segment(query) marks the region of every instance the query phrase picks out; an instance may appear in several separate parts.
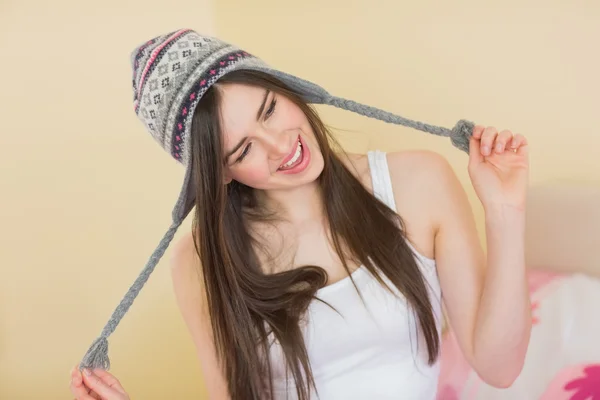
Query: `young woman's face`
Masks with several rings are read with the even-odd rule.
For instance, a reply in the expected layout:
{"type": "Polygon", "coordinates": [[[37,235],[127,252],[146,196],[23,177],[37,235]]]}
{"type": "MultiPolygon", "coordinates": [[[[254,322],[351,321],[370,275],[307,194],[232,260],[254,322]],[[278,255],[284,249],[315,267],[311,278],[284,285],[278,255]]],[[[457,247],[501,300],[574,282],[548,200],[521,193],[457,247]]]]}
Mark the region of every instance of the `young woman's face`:
{"type": "Polygon", "coordinates": [[[253,188],[265,190],[277,190],[293,188],[316,180],[322,171],[324,163],[318,144],[308,120],[299,107],[285,97],[262,88],[240,84],[224,84],[219,86],[222,96],[222,102],[220,106],[226,163],[226,181],[235,180],[253,188]]]}

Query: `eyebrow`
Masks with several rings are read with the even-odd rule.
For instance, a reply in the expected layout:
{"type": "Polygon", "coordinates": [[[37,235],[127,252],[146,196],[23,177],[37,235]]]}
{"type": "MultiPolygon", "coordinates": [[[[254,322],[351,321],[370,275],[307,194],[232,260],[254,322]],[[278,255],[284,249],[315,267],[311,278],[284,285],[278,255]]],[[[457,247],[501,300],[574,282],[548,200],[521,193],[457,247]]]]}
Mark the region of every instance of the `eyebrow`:
{"type": "MultiPolygon", "coordinates": [[[[240,140],[236,146],[226,154],[226,160],[225,158],[226,163],[228,163],[230,158],[234,153],[238,151],[240,147],[244,144],[248,137],[246,136],[240,140]]],[[[256,120],[258,121],[264,110],[265,105],[270,91],[271,90],[267,89],[264,94],[262,102],[256,116],[256,120]]]]}
{"type": "Polygon", "coordinates": [[[256,121],[258,121],[263,112],[270,90],[268,89],[266,89],[264,95],[261,105],[257,113],[256,117],[256,121]]]}

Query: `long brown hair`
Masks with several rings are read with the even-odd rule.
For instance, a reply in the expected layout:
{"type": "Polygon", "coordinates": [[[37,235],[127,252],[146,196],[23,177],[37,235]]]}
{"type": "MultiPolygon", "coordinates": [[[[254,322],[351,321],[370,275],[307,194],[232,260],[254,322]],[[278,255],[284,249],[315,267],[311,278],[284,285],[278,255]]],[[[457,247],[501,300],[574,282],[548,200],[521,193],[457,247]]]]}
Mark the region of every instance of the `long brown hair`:
{"type": "MultiPolygon", "coordinates": [[[[194,242],[200,259],[216,350],[232,399],[252,400],[272,398],[272,376],[268,358],[270,339],[274,336],[281,346],[286,365],[295,380],[298,399],[308,400],[310,391],[315,385],[300,325],[301,319],[318,290],[327,283],[327,274],[322,267],[310,265],[271,274],[263,273],[256,249],[266,247],[249,227],[248,221],[276,221],[278,216],[256,201],[254,189],[235,181],[225,185],[223,181],[224,167],[219,108],[220,91],[212,86],[205,94],[195,110],[192,123],[192,158],[196,189],[196,204],[193,225],[194,242]]],[[[430,364],[437,360],[439,348],[438,334],[425,280],[406,241],[403,221],[396,213],[372,195],[348,169],[333,148],[339,146],[314,109],[289,87],[270,75],[254,71],[234,71],[221,78],[218,83],[242,83],[269,89],[290,99],[304,112],[313,129],[324,159],[324,168],[318,179],[318,186],[323,206],[329,237],[347,272],[349,260],[362,264],[387,288],[379,273],[383,273],[404,296],[418,318],[428,351],[430,364]]]]}

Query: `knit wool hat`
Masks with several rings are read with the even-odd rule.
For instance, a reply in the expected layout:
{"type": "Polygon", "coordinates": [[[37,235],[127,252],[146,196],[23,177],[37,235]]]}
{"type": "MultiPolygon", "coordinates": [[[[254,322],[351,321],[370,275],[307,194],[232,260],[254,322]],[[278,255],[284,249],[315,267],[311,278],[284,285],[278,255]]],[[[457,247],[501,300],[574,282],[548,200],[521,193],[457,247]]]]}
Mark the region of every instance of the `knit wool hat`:
{"type": "Polygon", "coordinates": [[[454,146],[468,153],[470,139],[474,125],[471,121],[459,120],[452,130],[410,120],[388,112],[352,101],[333,96],[320,86],[297,77],[272,68],[255,56],[217,38],[200,34],[190,29],[181,29],[151,39],[135,48],[131,54],[131,62],[133,77],[134,111],[155,140],[173,157],[185,167],[184,181],[172,214],[172,224],[140,274],[115,310],[99,336],[91,345],[80,363],[79,369],[94,368],[109,369],[108,338],[114,331],[154,269],[172,240],[178,228],[194,206],[194,190],[191,178],[191,157],[189,144],[192,118],[196,106],[204,94],[219,78],[232,71],[243,69],[261,71],[276,77],[297,92],[309,103],[326,104],[390,123],[406,126],[436,135],[449,137],[454,146]]]}

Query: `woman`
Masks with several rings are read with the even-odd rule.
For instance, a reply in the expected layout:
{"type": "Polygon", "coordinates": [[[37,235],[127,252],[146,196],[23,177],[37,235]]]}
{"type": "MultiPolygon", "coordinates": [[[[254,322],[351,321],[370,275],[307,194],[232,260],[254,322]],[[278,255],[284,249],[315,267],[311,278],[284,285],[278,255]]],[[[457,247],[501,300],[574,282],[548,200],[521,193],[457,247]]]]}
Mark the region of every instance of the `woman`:
{"type": "MultiPolygon", "coordinates": [[[[290,87],[264,72],[239,70],[226,74],[205,93],[195,109],[192,121],[191,154],[194,172],[196,210],[192,232],[180,240],[173,252],[172,273],[178,304],[196,346],[210,399],[320,398],[325,399],[434,399],[439,368],[438,359],[443,303],[466,358],[486,383],[500,387],[510,386],[521,370],[528,344],[531,320],[524,261],[525,200],[528,177],[528,145],[524,136],[476,125],[470,140],[468,174],[485,211],[488,254],[484,257],[466,194],[447,161],[433,152],[417,151],[347,155],[336,149],[333,138],[315,111],[290,87]]],[[[71,389],[77,399],[123,400],[129,398],[114,376],[103,370],[83,375],[75,369],[71,389]]]]}

